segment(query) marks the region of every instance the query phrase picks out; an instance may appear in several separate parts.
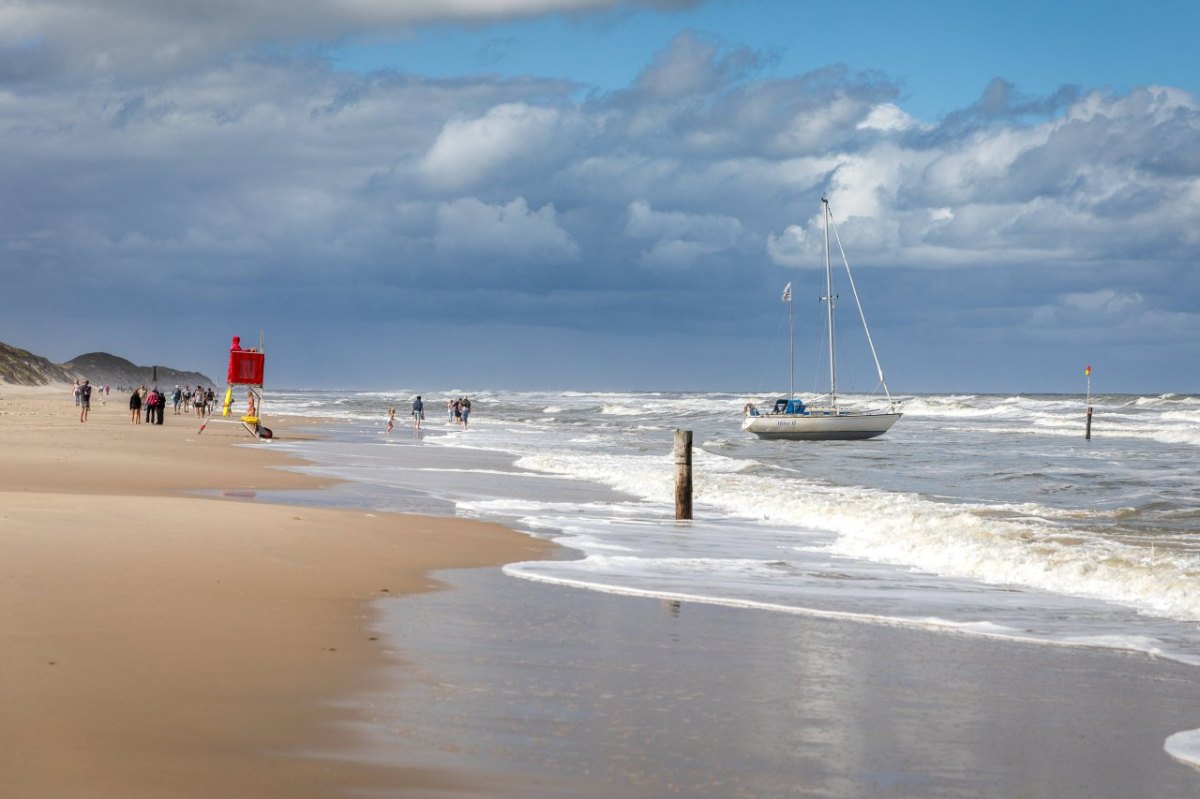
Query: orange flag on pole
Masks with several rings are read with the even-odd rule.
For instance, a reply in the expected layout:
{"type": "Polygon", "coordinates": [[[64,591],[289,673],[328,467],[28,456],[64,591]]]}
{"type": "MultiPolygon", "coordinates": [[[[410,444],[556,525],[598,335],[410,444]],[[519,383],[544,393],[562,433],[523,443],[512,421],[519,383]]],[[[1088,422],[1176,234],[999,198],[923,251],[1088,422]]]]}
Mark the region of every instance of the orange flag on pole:
{"type": "Polygon", "coordinates": [[[1089,376],[1090,377],[1091,372],[1091,368],[1090,364],[1086,366],[1085,371],[1085,376],[1089,376]]]}

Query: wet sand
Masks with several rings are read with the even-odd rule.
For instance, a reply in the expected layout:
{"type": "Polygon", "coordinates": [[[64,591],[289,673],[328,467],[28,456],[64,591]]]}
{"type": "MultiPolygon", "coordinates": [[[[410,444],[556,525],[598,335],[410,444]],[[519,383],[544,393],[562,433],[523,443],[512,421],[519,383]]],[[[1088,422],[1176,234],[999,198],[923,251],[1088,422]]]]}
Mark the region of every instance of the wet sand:
{"type": "Polygon", "coordinates": [[[374,698],[377,751],[401,763],[418,751],[522,774],[531,786],[539,779],[578,780],[573,793],[541,792],[527,795],[784,799],[788,797],[1000,798],[1183,799],[1200,795],[1200,772],[1165,753],[1164,740],[1175,732],[1200,726],[1200,685],[1194,667],[1111,650],[1046,646],[762,611],[607,594],[504,577],[493,569],[443,575],[456,589],[386,602],[380,629],[404,643],[404,690],[374,698]]]}

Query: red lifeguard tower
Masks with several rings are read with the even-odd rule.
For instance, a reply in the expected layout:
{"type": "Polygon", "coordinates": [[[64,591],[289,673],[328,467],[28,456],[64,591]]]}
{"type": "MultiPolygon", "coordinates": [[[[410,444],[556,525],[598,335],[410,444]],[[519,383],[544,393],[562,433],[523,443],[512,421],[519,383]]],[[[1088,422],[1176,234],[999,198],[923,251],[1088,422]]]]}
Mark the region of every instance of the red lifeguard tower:
{"type": "MultiPolygon", "coordinates": [[[[258,348],[243,348],[239,336],[233,336],[230,349],[227,373],[227,384],[221,415],[227,418],[231,416],[235,387],[247,386],[247,401],[246,412],[240,416],[239,422],[247,431],[257,439],[272,439],[272,431],[261,424],[265,354],[263,348],[262,333],[260,339],[258,348]]],[[[202,433],[207,421],[200,427],[202,433]]]]}
{"type": "Polygon", "coordinates": [[[229,359],[227,382],[229,386],[238,385],[249,385],[261,388],[263,383],[264,365],[265,357],[260,348],[243,349],[240,345],[240,337],[234,336],[232,340],[229,359]]]}

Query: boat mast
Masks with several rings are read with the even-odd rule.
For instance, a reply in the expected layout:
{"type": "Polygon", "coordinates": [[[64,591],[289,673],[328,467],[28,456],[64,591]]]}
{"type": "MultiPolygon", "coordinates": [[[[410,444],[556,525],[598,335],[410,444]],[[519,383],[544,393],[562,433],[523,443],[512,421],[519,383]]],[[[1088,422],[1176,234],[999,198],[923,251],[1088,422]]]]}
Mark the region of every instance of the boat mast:
{"type": "Polygon", "coordinates": [[[824,240],[825,250],[826,294],[825,299],[827,303],[829,364],[830,370],[830,407],[834,414],[838,413],[837,401],[834,316],[835,296],[832,291],[829,237],[829,228],[830,210],[827,198],[822,197],[822,201],[824,213],[824,240]]]}
{"type": "Polygon", "coordinates": [[[795,365],[794,350],[794,314],[792,298],[792,285],[789,281],[785,294],[785,301],[787,302],[789,310],[789,402],[794,399],[794,369],[795,365]]]}

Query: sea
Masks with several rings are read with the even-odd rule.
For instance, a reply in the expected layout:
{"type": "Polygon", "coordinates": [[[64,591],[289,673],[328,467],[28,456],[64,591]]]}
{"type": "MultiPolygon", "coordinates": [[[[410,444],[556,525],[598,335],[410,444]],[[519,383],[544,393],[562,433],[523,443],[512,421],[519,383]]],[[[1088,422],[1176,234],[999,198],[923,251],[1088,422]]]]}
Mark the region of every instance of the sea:
{"type": "MultiPolygon", "coordinates": [[[[378,510],[443,514],[494,521],[562,545],[568,555],[505,566],[507,576],[579,589],[841,619],[1056,646],[1127,650],[1200,667],[1200,396],[1095,395],[1090,439],[1085,438],[1087,398],[1067,395],[927,394],[899,397],[903,418],[885,435],[871,440],[815,442],[764,441],[740,430],[743,405],[774,398],[730,393],[422,390],[405,388],[384,392],[292,390],[267,393],[263,414],[300,414],[325,421],[320,440],[276,442],[311,462],[304,471],[340,478],[335,502],[378,510]],[[694,519],[675,520],[674,430],[693,431],[694,519]],[[473,402],[469,428],[450,422],[445,400],[466,395],[473,402]],[[414,430],[407,409],[420,392],[427,411],[421,430],[414,430]],[[400,423],[390,434],[385,430],[387,409],[396,406],[400,423]]],[[[1167,744],[1174,756],[1200,764],[1200,738],[1185,732],[1167,744]]]]}

